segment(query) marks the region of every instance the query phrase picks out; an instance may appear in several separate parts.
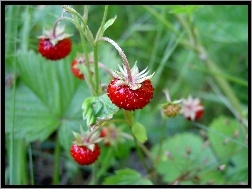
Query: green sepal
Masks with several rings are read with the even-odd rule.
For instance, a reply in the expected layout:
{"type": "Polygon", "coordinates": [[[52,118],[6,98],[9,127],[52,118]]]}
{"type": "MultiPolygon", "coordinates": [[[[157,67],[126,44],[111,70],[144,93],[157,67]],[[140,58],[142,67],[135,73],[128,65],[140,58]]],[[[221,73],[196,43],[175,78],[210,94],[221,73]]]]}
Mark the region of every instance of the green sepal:
{"type": "Polygon", "coordinates": [[[84,100],[83,105],[82,103],[83,115],[83,119],[85,119],[87,120],[87,124],[88,126],[93,125],[100,125],[103,121],[111,119],[116,112],[117,112],[119,108],[113,104],[112,103],[108,97],[107,94],[103,94],[103,95],[96,97],[90,97],[84,100]]]}

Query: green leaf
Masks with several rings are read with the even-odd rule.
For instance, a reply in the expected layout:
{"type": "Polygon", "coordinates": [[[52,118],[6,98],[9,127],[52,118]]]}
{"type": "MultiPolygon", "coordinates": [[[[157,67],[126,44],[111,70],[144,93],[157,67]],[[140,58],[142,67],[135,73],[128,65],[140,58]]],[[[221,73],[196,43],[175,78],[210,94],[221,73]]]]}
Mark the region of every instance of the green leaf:
{"type": "Polygon", "coordinates": [[[221,5],[223,6],[206,6],[198,11],[197,18],[195,22],[199,27],[199,32],[203,35],[202,38],[208,37],[217,42],[234,43],[240,42],[244,42],[248,40],[248,6],[243,5],[231,6],[227,6],[221,5]]]}
{"type": "Polygon", "coordinates": [[[214,119],[212,123],[210,125],[210,129],[211,129],[208,135],[209,137],[210,142],[213,148],[220,160],[225,162],[229,160],[232,156],[239,152],[239,150],[245,147],[246,146],[244,142],[245,138],[241,129],[241,127],[238,122],[239,121],[230,118],[221,116],[221,117],[214,119]]]}
{"type": "Polygon", "coordinates": [[[110,185],[108,184],[117,185],[152,185],[152,182],[148,179],[143,178],[141,175],[141,174],[134,170],[127,168],[125,169],[117,170],[115,175],[105,178],[104,182],[102,183],[105,185],[110,185]]]}
{"type": "Polygon", "coordinates": [[[196,5],[173,5],[169,6],[169,13],[175,14],[182,13],[190,14],[197,9],[201,7],[202,6],[196,5]]]}
{"type": "MultiPolygon", "coordinates": [[[[15,124],[14,130],[16,138],[25,138],[27,141],[44,140],[59,126],[60,122],[57,118],[53,116],[52,112],[49,111],[47,106],[28,88],[24,85],[22,85],[17,88],[16,102],[15,107],[15,116],[14,120],[15,124]]],[[[11,121],[11,112],[12,104],[11,91],[6,92],[6,96],[5,101],[6,101],[5,110],[6,113],[5,128],[6,133],[11,131],[10,125],[11,121]]]]}
{"type": "Polygon", "coordinates": [[[106,93],[98,97],[90,97],[85,99],[82,105],[83,113],[83,119],[87,119],[87,125],[98,124],[101,122],[112,118],[115,113],[120,109],[112,103],[108,97],[106,93]]]}
{"type": "Polygon", "coordinates": [[[162,175],[165,182],[172,182],[180,176],[186,174],[191,175],[200,173],[200,170],[205,171],[210,169],[216,169],[217,165],[217,161],[210,147],[205,145],[202,139],[198,136],[194,134],[188,133],[181,133],[183,134],[178,134],[174,136],[163,141],[163,145],[161,150],[159,154],[159,144],[155,145],[152,150],[152,154],[154,159],[159,158],[159,162],[157,168],[158,173],[162,175]]]}
{"type": "Polygon", "coordinates": [[[205,184],[207,185],[211,184],[216,185],[225,184],[225,178],[224,178],[222,173],[218,170],[216,169],[214,170],[208,170],[200,174],[199,177],[201,181],[201,184],[205,184]]]}
{"type": "Polygon", "coordinates": [[[103,34],[107,29],[108,28],[114,23],[117,17],[116,15],[114,18],[110,19],[105,23],[103,27],[102,33],[101,37],[103,34]]]}
{"type": "Polygon", "coordinates": [[[148,139],[145,127],[141,124],[137,122],[133,123],[131,130],[132,128],[132,132],[139,142],[143,143],[148,139]]]}
{"type": "Polygon", "coordinates": [[[100,27],[98,31],[96,36],[96,40],[97,40],[102,37],[103,37],[104,32],[108,29],[106,28],[108,28],[113,24],[117,17],[116,15],[114,18],[110,19],[104,24],[103,28],[100,27]]]}
{"type": "MultiPolygon", "coordinates": [[[[81,101],[88,95],[84,87],[86,85],[79,85],[80,81],[75,78],[72,74],[68,63],[72,60],[72,57],[68,57],[63,60],[57,61],[51,61],[47,60],[40,55],[31,51],[26,53],[18,53],[18,63],[17,65],[20,77],[20,82],[16,89],[14,128],[15,128],[15,138],[25,138],[27,141],[44,140],[67,120],[73,121],[73,122],[82,120],[81,115],[81,101]]],[[[10,132],[11,128],[10,127],[12,119],[12,93],[10,89],[5,91],[5,97],[6,105],[5,103],[6,120],[5,122],[6,132],[10,132]]]]}
{"type": "Polygon", "coordinates": [[[244,182],[248,182],[248,172],[249,174],[248,167],[248,150],[244,148],[238,153],[231,157],[231,159],[227,168],[227,180],[232,181],[235,183],[244,182]]]}

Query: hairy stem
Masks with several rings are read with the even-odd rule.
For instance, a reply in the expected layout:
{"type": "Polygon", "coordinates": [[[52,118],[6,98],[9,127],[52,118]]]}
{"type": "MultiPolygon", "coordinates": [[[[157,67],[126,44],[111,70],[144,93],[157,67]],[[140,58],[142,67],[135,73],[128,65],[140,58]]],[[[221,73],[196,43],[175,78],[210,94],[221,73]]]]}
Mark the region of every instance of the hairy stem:
{"type": "MultiPolygon", "coordinates": [[[[144,167],[148,173],[151,173],[152,171],[148,166],[145,158],[140,148],[137,140],[132,131],[133,130],[131,130],[133,138],[134,138],[134,140],[137,152],[144,167]]],[[[134,122],[134,119],[130,111],[125,110],[124,112],[126,120],[128,121],[128,123],[130,126],[131,127],[134,122]]]]}
{"type": "Polygon", "coordinates": [[[132,77],[129,64],[127,59],[126,56],[123,51],[116,42],[115,42],[111,39],[107,37],[102,37],[98,40],[101,41],[106,41],[113,45],[116,49],[121,57],[126,68],[129,82],[132,83],[133,83],[132,77]]]}

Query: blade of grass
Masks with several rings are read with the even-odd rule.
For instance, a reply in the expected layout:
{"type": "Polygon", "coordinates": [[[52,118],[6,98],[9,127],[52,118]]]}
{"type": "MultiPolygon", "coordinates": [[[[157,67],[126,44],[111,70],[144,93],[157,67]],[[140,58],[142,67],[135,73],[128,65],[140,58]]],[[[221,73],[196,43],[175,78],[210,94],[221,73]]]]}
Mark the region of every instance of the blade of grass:
{"type": "Polygon", "coordinates": [[[182,33],[178,38],[174,39],[169,39],[171,40],[170,43],[168,43],[167,47],[164,53],[163,52],[164,56],[162,58],[161,62],[153,78],[153,85],[156,86],[159,81],[163,70],[165,65],[172,54],[182,39],[184,35],[184,33],[182,33]],[[172,45],[170,44],[173,43],[172,45]]]}
{"type": "MultiPolygon", "coordinates": [[[[14,134],[15,116],[15,108],[16,90],[16,80],[14,79],[13,81],[12,98],[12,121],[10,137],[10,178],[10,183],[11,185],[16,184],[18,184],[18,182],[15,178],[14,173],[15,175],[16,168],[14,165],[15,161],[14,154],[14,134]]],[[[8,14],[10,22],[8,24],[14,25],[13,28],[14,37],[13,40],[13,50],[14,54],[16,54],[16,50],[17,30],[18,25],[17,22],[12,21],[12,19],[16,19],[15,17],[19,18],[15,15],[18,15],[19,11],[19,7],[18,5],[14,12],[14,6],[9,6],[7,11],[9,11],[9,14],[8,14]],[[13,12],[15,13],[13,16],[13,12]]],[[[13,70],[15,76],[16,74],[16,56],[14,56],[13,59],[13,70]]],[[[8,27],[8,29],[12,29],[12,27],[8,27]]]]}

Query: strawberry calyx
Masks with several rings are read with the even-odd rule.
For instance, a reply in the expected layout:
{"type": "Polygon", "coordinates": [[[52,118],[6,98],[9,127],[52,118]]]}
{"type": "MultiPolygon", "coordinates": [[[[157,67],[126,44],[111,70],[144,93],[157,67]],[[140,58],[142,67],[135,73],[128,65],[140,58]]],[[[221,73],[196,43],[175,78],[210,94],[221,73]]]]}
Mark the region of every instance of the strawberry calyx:
{"type": "Polygon", "coordinates": [[[73,133],[75,140],[73,142],[74,145],[80,146],[84,146],[88,148],[89,150],[94,151],[95,147],[95,144],[101,141],[103,139],[100,136],[100,132],[96,130],[90,131],[92,132],[87,132],[86,130],[86,132],[81,129],[81,133],[78,133],[73,131],[73,133]]]}
{"type": "Polygon", "coordinates": [[[68,38],[72,36],[72,34],[70,34],[64,33],[65,28],[64,26],[60,27],[61,26],[55,26],[55,28],[51,30],[43,30],[43,35],[42,35],[37,38],[42,39],[46,39],[50,41],[53,46],[54,46],[60,41],[64,39],[68,38]]]}
{"type": "Polygon", "coordinates": [[[147,72],[147,69],[148,67],[143,70],[140,73],[137,65],[137,61],[134,66],[129,70],[124,64],[122,68],[119,64],[118,66],[120,71],[112,70],[111,70],[113,77],[117,79],[116,84],[116,85],[120,86],[121,85],[125,85],[129,86],[130,89],[135,90],[139,89],[144,81],[147,80],[151,79],[153,77],[154,73],[148,76],[149,70],[147,72]]]}

